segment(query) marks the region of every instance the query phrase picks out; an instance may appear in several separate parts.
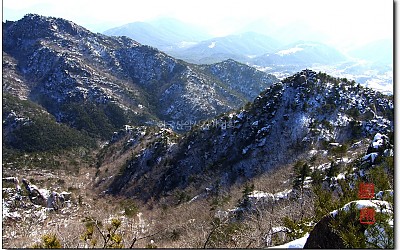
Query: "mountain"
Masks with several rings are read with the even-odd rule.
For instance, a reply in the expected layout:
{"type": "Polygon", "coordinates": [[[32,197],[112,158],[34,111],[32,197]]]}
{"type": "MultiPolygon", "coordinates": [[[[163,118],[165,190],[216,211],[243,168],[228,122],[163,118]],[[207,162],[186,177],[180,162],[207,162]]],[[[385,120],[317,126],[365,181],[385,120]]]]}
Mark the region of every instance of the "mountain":
{"type": "MultiPolygon", "coordinates": [[[[51,150],[43,153],[26,151],[12,157],[3,157],[3,245],[8,247],[55,246],[84,248],[105,246],[134,247],[187,247],[198,248],[247,247],[251,246],[259,248],[296,246],[319,247],[350,246],[356,248],[367,246],[393,247],[393,190],[394,178],[393,147],[394,139],[393,98],[347,80],[308,70],[303,70],[269,87],[245,106],[197,124],[182,122],[180,126],[191,128],[187,133],[178,133],[166,126],[125,126],[113,135],[111,139],[94,150],[80,146],[66,155],[51,150]],[[375,184],[374,200],[357,200],[358,184],[371,182],[375,184]],[[361,225],[358,208],[376,208],[376,223],[372,225],[361,225]]],[[[58,123],[38,105],[29,100],[24,101],[7,93],[3,115],[3,130],[36,123],[34,113],[42,112],[40,119],[51,125],[43,128],[69,134],[68,128],[58,123]]],[[[236,68],[232,60],[214,66],[202,65],[204,70],[224,72],[220,68],[236,68]]],[[[40,130],[30,138],[38,137],[50,143],[55,141],[40,130]]],[[[7,68],[17,66],[8,61],[7,68]]],[[[64,143],[75,142],[74,137],[64,143]]],[[[229,82],[233,77],[223,76],[229,82]]]]}
{"type": "Polygon", "coordinates": [[[131,23],[104,31],[104,34],[112,36],[127,36],[143,44],[150,45],[175,57],[189,62],[201,64],[206,63],[216,63],[228,59],[232,59],[244,62],[249,58],[269,52],[273,51],[281,46],[280,42],[268,36],[253,32],[247,32],[220,37],[212,38],[200,29],[170,18],[163,18],[149,22],[137,22],[131,23]]]}
{"type": "Polygon", "coordinates": [[[252,68],[244,64],[242,64],[230,59],[218,63],[207,65],[202,65],[201,67],[204,71],[216,76],[219,81],[226,83],[228,89],[242,94],[246,100],[254,100],[254,93],[258,93],[262,92],[265,88],[261,83],[276,82],[276,78],[271,75],[267,75],[260,71],[256,71],[252,68]]]}
{"type": "Polygon", "coordinates": [[[343,54],[336,49],[327,45],[320,43],[314,42],[300,41],[298,42],[284,46],[272,53],[268,53],[257,57],[254,59],[253,63],[260,66],[279,65],[301,65],[301,67],[310,67],[315,64],[326,64],[330,65],[348,60],[343,54]]]}
{"type": "Polygon", "coordinates": [[[159,37],[157,28],[148,23],[144,22],[134,22],[121,26],[110,29],[103,32],[105,35],[112,36],[126,36],[131,38],[143,44],[149,45],[158,48],[164,46],[169,46],[173,43],[166,40],[163,40],[163,38],[159,37]]]}
{"type": "Polygon", "coordinates": [[[152,46],[161,50],[161,51],[168,52],[174,49],[178,49],[186,47],[194,43],[196,43],[202,40],[209,39],[210,37],[207,33],[199,28],[189,24],[184,23],[176,19],[170,18],[161,18],[148,22],[135,22],[110,29],[103,32],[105,35],[114,36],[127,36],[143,44],[152,46]]]}
{"type": "Polygon", "coordinates": [[[80,131],[85,131],[94,136],[99,136],[103,139],[108,139],[112,133],[128,123],[137,125],[154,124],[163,121],[199,121],[239,107],[257,96],[260,90],[272,84],[277,78],[231,60],[230,65],[237,64],[233,73],[227,68],[222,70],[223,76],[218,75],[220,71],[210,71],[203,67],[178,60],[154,48],[146,46],[126,37],[110,37],[100,34],[95,34],[67,20],[36,15],[28,15],[16,22],[3,22],[3,87],[3,91],[38,104],[55,117],[56,121],[64,123],[80,131]],[[245,77],[254,77],[246,80],[254,86],[250,89],[237,87],[245,77]],[[223,79],[233,74],[238,78],[227,82],[223,79]]]}
{"type": "Polygon", "coordinates": [[[3,79],[2,136],[3,142],[2,175],[2,243],[5,248],[100,248],[108,247],[131,248],[258,248],[294,246],[316,248],[348,247],[353,248],[373,247],[394,248],[393,196],[394,176],[394,97],[362,86],[354,81],[306,69],[279,80],[250,66],[230,60],[208,65],[196,65],[182,61],[126,37],[112,37],[92,33],[76,24],[63,19],[28,14],[20,21],[3,23],[3,79]],[[364,208],[375,209],[374,224],[364,224],[366,217],[360,219],[364,208]],[[360,200],[361,188],[370,185],[368,200],[360,200]]]}
{"type": "Polygon", "coordinates": [[[353,48],[345,53],[334,47],[316,41],[327,41],[328,38],[304,23],[291,23],[279,28],[275,27],[271,22],[263,20],[255,20],[242,28],[236,33],[221,37],[210,38],[205,32],[194,27],[180,23],[179,21],[161,18],[157,21],[143,23],[139,22],[122,26],[107,32],[114,35],[126,35],[142,43],[153,46],[175,57],[192,63],[209,64],[231,59],[253,66],[263,71],[273,74],[281,79],[291,75],[305,68],[311,68],[337,76],[353,79],[368,87],[387,93],[393,93],[392,41],[388,39],[374,42],[361,47],[353,48]],[[311,36],[314,41],[307,41],[311,36]],[[132,25],[133,32],[128,31],[132,25]]]}
{"type": "Polygon", "coordinates": [[[348,52],[349,55],[354,57],[372,62],[375,65],[393,65],[393,41],[389,39],[384,39],[369,43],[363,46],[353,49],[348,52]]]}
{"type": "Polygon", "coordinates": [[[326,74],[305,70],[269,87],[264,91],[251,103],[239,110],[227,113],[219,117],[200,124],[196,124],[192,130],[183,136],[177,136],[171,131],[162,129],[155,132],[153,138],[149,133],[135,132],[122,132],[114,147],[112,143],[105,152],[110,151],[114,152],[123,145],[128,146],[117,157],[127,159],[118,168],[114,161],[105,162],[101,169],[100,179],[106,170],[120,173],[106,182],[102,181],[97,184],[112,194],[139,197],[143,199],[159,198],[179,190],[191,190],[191,196],[200,195],[197,190],[203,190],[217,182],[223,187],[228,187],[237,183],[241,183],[283,165],[291,163],[300,155],[312,149],[325,150],[330,143],[348,144],[352,141],[378,132],[388,134],[393,128],[393,100],[379,93],[343,79],[334,78],[326,74]]]}
{"type": "Polygon", "coordinates": [[[286,25],[277,25],[273,22],[264,18],[254,20],[243,27],[238,32],[249,32],[249,31],[270,36],[278,40],[283,44],[290,44],[295,42],[299,40],[306,40],[311,37],[317,41],[326,41],[327,39],[326,35],[323,34],[308,24],[300,20],[295,22],[284,24],[286,25]]]}
{"type": "Polygon", "coordinates": [[[245,63],[250,58],[276,50],[280,46],[280,42],[270,37],[253,32],[247,32],[245,33],[230,35],[223,37],[219,37],[203,41],[200,42],[183,50],[175,52],[171,51],[170,53],[175,56],[184,60],[196,63],[215,63],[219,61],[230,59],[234,59],[245,63]]]}

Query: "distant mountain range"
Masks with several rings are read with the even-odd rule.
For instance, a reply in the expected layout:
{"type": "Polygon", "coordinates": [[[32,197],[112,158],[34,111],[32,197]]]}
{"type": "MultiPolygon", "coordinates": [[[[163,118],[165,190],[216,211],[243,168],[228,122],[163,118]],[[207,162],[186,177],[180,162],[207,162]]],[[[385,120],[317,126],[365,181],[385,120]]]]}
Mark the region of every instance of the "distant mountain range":
{"type": "Polygon", "coordinates": [[[161,18],[150,22],[135,22],[107,30],[103,32],[105,35],[114,36],[127,36],[139,42],[139,43],[152,46],[166,52],[187,47],[203,40],[210,39],[210,35],[200,28],[184,23],[176,19],[170,18],[161,18]]]}
{"type": "Polygon", "coordinates": [[[245,29],[254,31],[243,31],[243,33],[212,38],[203,31],[177,20],[161,19],[158,23],[151,22],[147,23],[136,22],[112,29],[103,33],[117,36],[122,35],[130,37],[142,43],[153,46],[177,58],[197,64],[210,64],[229,59],[233,59],[242,63],[254,66],[280,77],[286,77],[304,68],[310,67],[359,81],[363,84],[389,93],[393,93],[392,86],[393,82],[389,76],[393,74],[392,60],[393,48],[393,43],[389,40],[378,41],[364,46],[352,49],[345,53],[331,46],[319,42],[304,40],[287,43],[295,38],[304,39],[311,37],[318,37],[317,33],[308,29],[306,25],[301,23],[296,27],[291,24],[278,31],[270,25],[263,23],[254,23],[245,29]],[[270,36],[262,35],[270,31],[270,36]],[[162,21],[166,25],[161,25],[162,21]]]}
{"type": "Polygon", "coordinates": [[[253,62],[256,65],[262,66],[277,65],[306,65],[311,66],[314,64],[329,64],[329,65],[347,60],[346,56],[336,49],[330,46],[325,45],[325,44],[307,41],[299,41],[299,42],[282,47],[272,53],[267,53],[254,59],[253,62]]]}
{"type": "Polygon", "coordinates": [[[213,63],[228,59],[233,59],[245,63],[249,61],[253,58],[275,50],[282,46],[280,42],[270,37],[252,32],[246,32],[246,33],[231,35],[223,37],[217,37],[200,42],[183,50],[170,51],[171,54],[179,58],[195,63],[213,63]]]}
{"type": "Polygon", "coordinates": [[[385,39],[372,42],[367,44],[349,51],[349,55],[353,57],[358,58],[369,61],[376,65],[381,64],[392,65],[394,56],[393,51],[393,41],[389,39],[385,39]]]}

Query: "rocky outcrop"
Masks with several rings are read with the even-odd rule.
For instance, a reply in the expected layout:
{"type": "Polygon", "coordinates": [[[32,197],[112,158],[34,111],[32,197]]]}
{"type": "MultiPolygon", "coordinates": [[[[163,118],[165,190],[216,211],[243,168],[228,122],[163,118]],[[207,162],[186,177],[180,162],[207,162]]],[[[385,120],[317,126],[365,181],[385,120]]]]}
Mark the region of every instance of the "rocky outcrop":
{"type": "Polygon", "coordinates": [[[54,191],[50,191],[46,189],[40,189],[35,185],[31,184],[28,180],[24,179],[22,179],[22,183],[23,183],[25,188],[28,192],[29,199],[30,199],[33,204],[42,206],[43,207],[52,208],[56,210],[65,206],[66,202],[70,202],[71,197],[71,193],[67,192],[65,192],[59,193],[54,191]]]}
{"type": "Polygon", "coordinates": [[[47,207],[47,200],[48,196],[45,192],[44,194],[44,190],[39,190],[35,185],[31,184],[28,180],[24,179],[22,179],[22,183],[23,183],[25,188],[28,192],[29,197],[32,203],[45,207],[47,207]]]}
{"type": "Polygon", "coordinates": [[[2,181],[6,183],[11,183],[15,185],[15,189],[18,191],[16,192],[20,192],[21,191],[21,187],[20,187],[18,178],[14,177],[4,177],[6,178],[2,178],[2,181]]]}
{"type": "Polygon", "coordinates": [[[309,236],[304,247],[306,249],[315,249],[319,248],[326,249],[340,249],[345,248],[343,241],[331,228],[330,224],[333,219],[332,215],[327,215],[321,219],[314,227],[309,236]]]}

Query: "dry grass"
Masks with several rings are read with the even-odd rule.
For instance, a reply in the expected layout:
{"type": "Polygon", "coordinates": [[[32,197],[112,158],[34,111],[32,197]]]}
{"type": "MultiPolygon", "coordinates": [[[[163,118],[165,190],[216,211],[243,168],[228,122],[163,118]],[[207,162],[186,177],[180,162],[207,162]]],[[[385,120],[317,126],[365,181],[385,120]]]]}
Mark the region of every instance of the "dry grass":
{"type": "MultiPolygon", "coordinates": [[[[25,208],[21,208],[22,219],[18,220],[3,219],[3,248],[20,248],[29,247],[40,240],[42,235],[54,232],[64,247],[72,248],[81,247],[90,247],[80,237],[85,231],[85,226],[82,220],[87,217],[95,218],[106,226],[112,218],[120,218],[122,223],[118,231],[123,237],[123,243],[125,247],[129,247],[135,239],[134,247],[144,247],[153,246],[169,248],[202,248],[212,232],[228,228],[231,222],[225,221],[216,230],[213,221],[219,209],[225,211],[236,208],[243,197],[244,184],[237,184],[225,189],[221,189],[219,199],[225,201],[217,206],[212,204],[216,196],[210,193],[206,195],[205,189],[197,200],[179,203],[174,193],[159,200],[150,200],[145,204],[139,200],[131,200],[137,207],[140,214],[130,217],[125,216],[123,203],[127,198],[99,194],[97,189],[93,188],[95,182],[97,169],[87,164],[80,165],[76,172],[76,166],[65,161],[66,165],[62,168],[52,170],[22,169],[3,169],[5,176],[14,176],[31,180],[40,188],[45,188],[58,191],[70,191],[73,195],[72,206],[60,212],[48,212],[45,220],[33,214],[23,214],[25,208]]],[[[313,215],[313,199],[312,194],[306,193],[304,202],[297,200],[282,200],[261,205],[251,213],[247,213],[240,222],[243,229],[230,236],[231,240],[224,243],[226,247],[266,247],[269,243],[265,241],[265,237],[271,228],[283,225],[283,218],[287,216],[295,221],[300,219],[302,210],[305,218],[313,215]]],[[[293,167],[291,163],[267,172],[252,179],[250,184],[254,184],[255,190],[272,193],[292,189],[293,167]]],[[[368,142],[366,141],[358,148],[348,150],[349,156],[364,153],[368,142]]],[[[313,167],[331,160],[320,155],[314,158],[313,167]]],[[[197,194],[200,192],[193,185],[184,190],[188,194],[197,194]]],[[[304,155],[299,158],[310,160],[310,156],[304,155]]],[[[101,242],[101,236],[97,235],[98,242],[101,242]]],[[[122,156],[121,161],[126,160],[122,156]]]]}

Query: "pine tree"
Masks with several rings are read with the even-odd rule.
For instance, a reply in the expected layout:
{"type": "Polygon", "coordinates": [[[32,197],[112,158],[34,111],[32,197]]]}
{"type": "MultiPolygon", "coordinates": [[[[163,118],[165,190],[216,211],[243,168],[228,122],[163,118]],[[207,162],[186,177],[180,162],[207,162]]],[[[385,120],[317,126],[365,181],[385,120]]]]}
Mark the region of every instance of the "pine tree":
{"type": "Polygon", "coordinates": [[[311,174],[311,170],[310,166],[306,163],[302,161],[298,161],[294,166],[295,178],[293,182],[293,189],[300,190],[301,208],[301,219],[303,219],[304,213],[304,189],[306,177],[310,175],[311,174]]]}
{"type": "Polygon", "coordinates": [[[249,195],[255,190],[254,184],[249,185],[247,182],[246,184],[243,191],[242,190],[243,195],[240,203],[239,206],[243,208],[248,208],[250,205],[249,195]]]}
{"type": "Polygon", "coordinates": [[[298,161],[294,166],[294,170],[295,176],[293,183],[293,189],[301,190],[300,191],[302,196],[303,196],[304,188],[305,181],[307,176],[310,176],[311,172],[311,170],[310,166],[306,163],[302,161],[298,161]]]}
{"type": "Polygon", "coordinates": [[[117,232],[121,225],[121,220],[117,219],[112,219],[110,225],[107,225],[105,229],[103,228],[103,224],[99,221],[93,218],[87,217],[89,218],[84,219],[86,230],[82,236],[81,234],[81,239],[86,242],[92,247],[97,247],[98,238],[102,238],[103,242],[102,248],[123,248],[122,239],[122,235],[117,232]]]}

